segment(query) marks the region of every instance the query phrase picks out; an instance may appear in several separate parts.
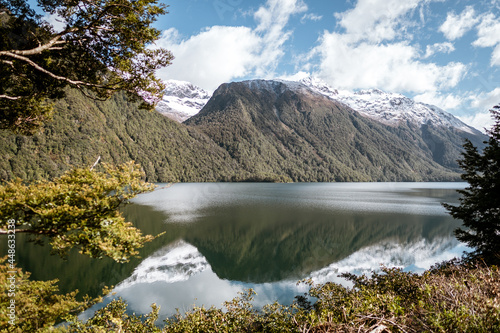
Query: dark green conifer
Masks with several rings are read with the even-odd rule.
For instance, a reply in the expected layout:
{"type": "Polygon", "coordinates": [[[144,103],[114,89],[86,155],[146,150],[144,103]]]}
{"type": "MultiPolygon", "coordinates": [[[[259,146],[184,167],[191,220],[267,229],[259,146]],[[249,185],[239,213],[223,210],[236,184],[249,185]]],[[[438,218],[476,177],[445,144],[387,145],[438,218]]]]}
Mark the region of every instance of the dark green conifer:
{"type": "Polygon", "coordinates": [[[445,207],[453,217],[463,221],[463,228],[456,229],[455,234],[458,239],[474,249],[470,256],[479,257],[489,262],[500,262],[500,106],[495,106],[491,111],[495,124],[488,132],[489,138],[482,153],[467,139],[464,145],[463,159],[458,162],[464,171],[462,179],[470,184],[467,188],[458,192],[462,195],[460,199],[460,205],[456,206],[445,204],[445,207]]]}

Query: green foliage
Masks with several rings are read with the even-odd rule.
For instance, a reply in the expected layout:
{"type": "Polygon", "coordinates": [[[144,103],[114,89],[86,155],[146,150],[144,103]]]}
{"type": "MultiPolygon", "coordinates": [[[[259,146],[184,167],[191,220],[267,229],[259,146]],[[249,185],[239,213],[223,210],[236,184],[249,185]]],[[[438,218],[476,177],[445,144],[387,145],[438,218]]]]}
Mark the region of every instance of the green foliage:
{"type": "Polygon", "coordinates": [[[68,331],[74,333],[95,333],[120,332],[149,333],[162,332],[162,330],[154,325],[158,318],[159,308],[153,303],[151,313],[144,316],[126,315],[127,304],[120,299],[112,301],[102,309],[97,310],[93,316],[87,321],[85,323],[78,320],[75,321],[69,326],[68,331]]]}
{"type": "Polygon", "coordinates": [[[145,99],[144,106],[154,104],[159,101],[164,86],[154,73],[159,68],[169,65],[173,58],[169,51],[162,49],[153,50],[146,48],[159,38],[160,31],[152,27],[157,17],[166,13],[166,6],[155,0],[94,0],[72,1],[44,0],[37,1],[46,13],[58,15],[65,23],[63,31],[57,32],[28,6],[27,1],[0,1],[0,105],[3,116],[0,123],[0,128],[7,128],[23,133],[32,133],[50,116],[51,108],[46,99],[58,99],[64,96],[64,87],[70,85],[83,91],[87,96],[98,99],[108,99],[114,92],[123,90],[139,100],[145,99]]]}
{"type": "Polygon", "coordinates": [[[4,158],[0,160],[0,180],[11,180],[17,177],[27,181],[57,177],[73,166],[91,165],[98,155],[104,161],[114,165],[126,162],[132,159],[141,165],[149,182],[204,182],[238,180],[245,180],[250,176],[225,151],[206,136],[200,132],[177,123],[155,112],[139,109],[138,104],[130,101],[124,93],[117,93],[107,101],[90,101],[81,93],[73,89],[68,89],[65,98],[55,102],[53,119],[45,124],[38,132],[31,136],[14,134],[6,130],[0,130],[0,153],[4,158]]]}
{"type": "Polygon", "coordinates": [[[222,85],[201,112],[184,122],[189,126],[200,130],[228,152],[231,157],[239,163],[244,170],[254,174],[270,173],[299,182],[316,181],[321,182],[344,181],[439,181],[460,179],[455,166],[449,163],[450,156],[458,158],[457,142],[462,143],[461,134],[450,130],[438,129],[449,135],[429,135],[439,130],[423,129],[402,125],[394,128],[363,117],[343,104],[337,103],[323,96],[295,92],[278,82],[266,84],[275,86],[260,89],[243,82],[222,85]]]}
{"type": "Polygon", "coordinates": [[[6,264],[6,258],[0,258],[0,332],[42,332],[49,331],[53,332],[57,331],[53,327],[57,322],[75,320],[77,315],[82,311],[92,305],[103,299],[99,298],[93,299],[86,298],[82,301],[77,301],[75,298],[77,291],[62,295],[58,293],[57,280],[45,281],[33,281],[29,280],[30,274],[22,272],[19,268],[13,268],[10,264],[6,264]],[[16,317],[10,316],[11,312],[8,307],[14,304],[15,312],[11,313],[16,317]],[[14,284],[15,288],[10,287],[14,284]]]}
{"type": "Polygon", "coordinates": [[[289,307],[278,304],[267,305],[260,311],[254,308],[252,303],[255,293],[251,288],[233,300],[225,303],[225,310],[212,307],[208,309],[201,307],[197,307],[187,312],[183,316],[179,313],[172,318],[166,320],[166,325],[163,332],[200,332],[229,332],[296,332],[296,325],[293,321],[293,315],[295,306],[289,307]]]}
{"type": "Polygon", "coordinates": [[[0,228],[7,234],[9,220],[15,220],[17,233],[26,232],[34,235],[40,242],[42,236],[49,237],[53,251],[63,256],[73,247],[80,249],[81,253],[98,258],[107,256],[117,261],[125,261],[137,253],[136,249],[144,243],[152,240],[153,236],[143,236],[140,231],[127,222],[118,210],[119,206],[137,194],[152,190],[154,186],[141,180],[144,175],[139,166],[132,162],[115,167],[104,164],[102,173],[88,168],[77,168],[52,181],[40,181],[26,186],[19,178],[0,186],[0,228]]]}
{"type": "Polygon", "coordinates": [[[374,273],[372,277],[344,274],[354,284],[352,288],[346,288],[336,284],[312,285],[308,295],[318,298],[312,310],[305,313],[306,326],[312,332],[370,332],[374,330],[396,332],[500,332],[500,306],[498,295],[500,284],[500,271],[495,267],[489,268],[485,266],[469,266],[461,264],[450,264],[427,271],[422,275],[402,272],[398,269],[382,268],[383,274],[374,273]]]}
{"type": "Polygon", "coordinates": [[[465,151],[459,163],[463,170],[462,179],[470,184],[468,188],[458,191],[462,195],[459,206],[444,205],[449,212],[454,218],[462,220],[465,228],[460,228],[455,231],[457,238],[461,241],[466,243],[476,251],[471,255],[481,257],[488,262],[500,263],[500,143],[500,106],[496,106],[491,112],[495,120],[495,124],[489,132],[490,137],[482,153],[470,141],[466,141],[464,145],[465,151]]]}

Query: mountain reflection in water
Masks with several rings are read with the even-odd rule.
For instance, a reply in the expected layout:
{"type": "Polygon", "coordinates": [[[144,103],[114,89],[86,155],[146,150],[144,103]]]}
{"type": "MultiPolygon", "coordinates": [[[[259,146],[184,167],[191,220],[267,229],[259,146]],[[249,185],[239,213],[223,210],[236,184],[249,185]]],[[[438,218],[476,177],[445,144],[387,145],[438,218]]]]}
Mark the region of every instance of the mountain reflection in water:
{"type": "MultiPolygon", "coordinates": [[[[141,257],[121,265],[108,260],[93,260],[72,252],[67,262],[48,255],[48,246],[41,248],[30,243],[18,251],[18,257],[25,270],[33,272],[33,279],[59,279],[62,292],[79,289],[82,294],[96,295],[104,285],[116,285],[114,291],[128,302],[130,311],[140,314],[149,312],[151,303],[160,304],[162,317],[173,314],[178,307],[181,312],[195,305],[220,306],[248,287],[257,291],[256,306],[277,300],[287,304],[297,295],[306,291],[305,286],[297,286],[296,281],[309,277],[318,282],[347,283],[336,275],[343,272],[364,273],[376,270],[382,265],[420,272],[437,262],[459,256],[466,248],[453,237],[453,230],[461,224],[447,215],[440,202],[455,203],[458,197],[455,190],[466,185],[462,183],[361,183],[317,184],[217,184],[178,184],[139,196],[129,205],[123,208],[124,215],[147,234],[167,233],[141,249],[141,257]]],[[[83,318],[90,316],[100,304],[83,314],[83,318]]]]}

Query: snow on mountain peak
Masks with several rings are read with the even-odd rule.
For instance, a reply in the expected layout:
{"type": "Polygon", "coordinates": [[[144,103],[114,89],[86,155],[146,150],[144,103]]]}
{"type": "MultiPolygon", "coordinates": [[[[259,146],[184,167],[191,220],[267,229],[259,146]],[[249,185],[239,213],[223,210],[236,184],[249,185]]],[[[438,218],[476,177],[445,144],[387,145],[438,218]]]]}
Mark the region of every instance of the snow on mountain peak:
{"type": "Polygon", "coordinates": [[[178,122],[182,122],[196,114],[203,108],[212,95],[207,91],[188,82],[175,80],[168,80],[163,82],[166,85],[165,94],[162,100],[157,105],[156,110],[162,114],[178,122]]]}
{"type": "MultiPolygon", "coordinates": [[[[473,134],[479,134],[477,130],[467,125],[452,115],[435,106],[415,101],[401,94],[385,92],[379,89],[360,90],[355,92],[333,88],[320,79],[310,76],[302,76],[295,79],[259,80],[243,81],[251,88],[272,90],[281,89],[277,82],[283,83],[290,88],[299,91],[312,91],[347,105],[364,116],[388,125],[395,126],[402,123],[410,123],[418,126],[426,124],[437,126],[452,127],[473,134]]],[[[182,122],[196,114],[205,106],[211,96],[209,92],[188,82],[175,80],[168,80],[164,82],[166,86],[165,95],[156,108],[158,112],[178,122],[182,122]]]]}
{"type": "Polygon", "coordinates": [[[316,92],[347,105],[364,116],[378,121],[388,125],[395,126],[401,123],[411,123],[415,125],[421,125],[428,124],[436,126],[451,127],[470,133],[475,134],[479,133],[477,130],[467,125],[452,115],[435,106],[417,102],[401,94],[395,93],[387,93],[381,90],[377,89],[360,90],[355,92],[344,90],[338,90],[331,87],[326,83],[316,78],[310,77],[306,77],[297,81],[316,92]]]}

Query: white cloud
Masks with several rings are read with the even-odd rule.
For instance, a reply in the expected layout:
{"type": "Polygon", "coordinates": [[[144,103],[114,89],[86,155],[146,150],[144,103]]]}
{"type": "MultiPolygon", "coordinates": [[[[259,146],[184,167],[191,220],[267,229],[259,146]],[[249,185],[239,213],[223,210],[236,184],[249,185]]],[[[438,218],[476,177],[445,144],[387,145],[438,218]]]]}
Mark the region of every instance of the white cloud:
{"type": "Polygon", "coordinates": [[[335,14],[345,32],[333,31],[324,31],[316,46],[307,56],[300,59],[305,65],[299,68],[309,71],[312,66],[312,72],[336,88],[351,89],[362,89],[377,88],[393,92],[418,94],[429,99],[428,101],[444,108],[456,108],[463,102],[460,97],[437,93],[441,91],[456,87],[467,72],[467,66],[459,62],[451,62],[441,65],[424,60],[437,52],[451,53],[455,48],[451,42],[433,44],[427,47],[425,55],[422,54],[418,45],[411,45],[409,40],[404,40],[400,31],[419,25],[410,19],[415,12],[424,22],[423,12],[425,5],[433,0],[388,1],[384,0],[358,0],[354,8],[343,13],[335,14]],[[315,62],[319,63],[315,66],[310,65],[315,62]]]}
{"type": "Polygon", "coordinates": [[[375,42],[380,42],[386,40],[393,40],[398,34],[396,28],[402,21],[405,14],[412,10],[417,8],[418,4],[423,0],[408,0],[404,1],[396,0],[358,0],[356,7],[351,10],[341,13],[336,13],[335,16],[340,22],[340,26],[346,29],[346,34],[350,35],[355,41],[364,39],[375,42]]]}
{"type": "Polygon", "coordinates": [[[196,35],[184,40],[178,41],[178,32],[174,29],[170,29],[164,32],[161,38],[155,45],[167,48],[174,54],[175,58],[172,65],[163,69],[158,72],[159,77],[166,79],[172,78],[191,82],[206,89],[213,90],[220,84],[230,80],[235,77],[247,75],[255,65],[258,57],[258,53],[261,48],[261,39],[248,27],[234,27],[214,26],[196,35]]]}
{"type": "Polygon", "coordinates": [[[439,31],[443,33],[447,39],[452,40],[457,39],[461,37],[475,26],[479,20],[479,19],[476,15],[474,8],[471,6],[467,6],[464,10],[459,16],[454,13],[448,13],[447,16],[446,21],[440,26],[439,31]]]}
{"type": "Polygon", "coordinates": [[[53,27],[56,32],[62,32],[66,27],[66,22],[62,17],[55,13],[53,14],[48,14],[43,17],[43,19],[53,27]]]}
{"type": "Polygon", "coordinates": [[[500,66],[500,23],[499,18],[497,18],[492,14],[488,14],[483,17],[480,24],[477,26],[478,32],[478,39],[471,44],[477,47],[495,47],[492,53],[491,61],[490,62],[491,66],[500,66]]]}
{"type": "Polygon", "coordinates": [[[427,45],[426,50],[426,52],[423,58],[425,59],[428,58],[437,53],[449,53],[454,52],[455,48],[453,44],[449,42],[445,42],[443,43],[436,43],[432,45],[427,45]]]}
{"type": "Polygon", "coordinates": [[[500,88],[498,88],[486,93],[482,93],[476,96],[471,97],[472,100],[471,105],[473,107],[480,110],[488,110],[492,108],[493,106],[498,105],[500,104],[500,88]]]}
{"type": "Polygon", "coordinates": [[[489,112],[479,112],[473,115],[463,116],[457,116],[460,120],[469,125],[483,132],[484,133],[486,133],[485,129],[487,130],[491,129],[492,126],[494,122],[493,121],[489,112]]]}
{"type": "Polygon", "coordinates": [[[284,30],[291,16],[307,11],[307,6],[300,0],[268,0],[265,6],[260,7],[254,15],[255,20],[259,23],[255,31],[261,36],[262,44],[262,49],[256,65],[254,74],[258,77],[263,78],[271,77],[275,75],[274,70],[278,65],[279,61],[284,54],[283,47],[284,43],[290,38],[292,32],[284,30]]]}
{"type": "Polygon", "coordinates": [[[473,42],[473,46],[484,47],[490,47],[500,43],[500,21],[492,14],[488,14],[483,17],[481,21],[477,28],[478,30],[478,39],[473,42]]]}
{"type": "Polygon", "coordinates": [[[198,34],[187,38],[180,38],[178,32],[174,29],[170,29],[164,32],[161,38],[155,45],[167,48],[174,54],[175,58],[172,65],[158,72],[158,76],[164,79],[177,79],[191,82],[208,90],[213,90],[223,83],[234,79],[251,75],[264,78],[273,76],[279,61],[284,54],[283,48],[285,43],[291,36],[291,32],[285,29],[291,16],[305,12],[308,7],[300,0],[268,0],[265,5],[260,7],[254,15],[257,25],[255,29],[245,27],[213,26],[202,31],[198,34]]]}
{"type": "Polygon", "coordinates": [[[268,0],[265,6],[260,7],[254,15],[254,17],[259,24],[256,30],[259,32],[266,32],[284,28],[288,21],[290,16],[307,11],[307,7],[302,0],[268,0]]]}
{"type": "Polygon", "coordinates": [[[494,122],[489,111],[494,106],[500,104],[500,88],[496,88],[488,92],[477,94],[470,93],[468,98],[471,108],[478,111],[475,114],[458,116],[457,117],[461,120],[467,124],[476,128],[481,131],[485,132],[485,128],[490,130],[494,122]]]}
{"type": "Polygon", "coordinates": [[[431,91],[433,92],[428,92],[415,96],[414,100],[422,103],[434,105],[446,110],[451,110],[456,109],[461,106],[462,106],[464,102],[464,98],[457,96],[453,94],[447,94],[443,95],[437,92],[431,91]]]}
{"type": "Polygon", "coordinates": [[[304,14],[300,20],[302,24],[306,23],[308,21],[318,21],[322,20],[323,16],[322,15],[318,15],[311,13],[307,13],[309,14],[304,14]]]}
{"type": "Polygon", "coordinates": [[[425,63],[418,61],[419,55],[418,49],[404,42],[400,42],[389,44],[376,44],[364,42],[358,43],[350,42],[350,35],[342,35],[335,33],[324,32],[319,45],[312,51],[320,57],[320,65],[317,75],[334,86],[340,88],[352,89],[379,88],[387,91],[424,93],[444,88],[454,87],[461,79],[467,70],[466,66],[460,63],[450,63],[444,66],[439,66],[433,63],[425,63]]]}
{"type": "Polygon", "coordinates": [[[492,53],[491,64],[493,66],[495,65],[500,66],[500,42],[495,48],[492,53]]]}

